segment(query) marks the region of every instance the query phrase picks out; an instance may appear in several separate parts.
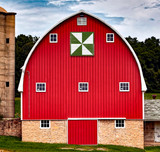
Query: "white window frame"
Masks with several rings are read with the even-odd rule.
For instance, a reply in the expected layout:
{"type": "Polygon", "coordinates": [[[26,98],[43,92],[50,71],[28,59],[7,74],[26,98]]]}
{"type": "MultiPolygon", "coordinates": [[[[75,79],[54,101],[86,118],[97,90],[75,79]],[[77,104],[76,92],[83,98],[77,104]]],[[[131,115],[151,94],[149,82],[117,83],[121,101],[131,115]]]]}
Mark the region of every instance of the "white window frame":
{"type": "Polygon", "coordinates": [[[78,92],[89,92],[89,87],[89,83],[87,82],[79,82],[78,85],[78,92]],[[88,89],[86,90],[80,90],[80,84],[82,83],[86,83],[88,87],[87,86],[88,89]]]}
{"type": "Polygon", "coordinates": [[[46,92],[46,83],[44,82],[36,82],[36,92],[46,92]],[[37,90],[37,84],[45,84],[45,90],[37,90]]]}
{"type": "Polygon", "coordinates": [[[45,121],[43,120],[40,120],[40,129],[50,129],[51,127],[51,125],[50,120],[46,120],[49,121],[49,127],[41,127],[41,125],[42,121],[45,121]]]}
{"type": "Polygon", "coordinates": [[[114,33],[106,33],[106,42],[109,43],[114,43],[115,41],[114,33]],[[109,34],[113,34],[113,41],[108,41],[108,39],[107,39],[109,34]]]}
{"type": "Polygon", "coordinates": [[[128,82],[119,82],[119,91],[122,92],[129,92],[130,90],[130,83],[128,82]],[[121,90],[121,84],[123,83],[127,83],[128,85],[128,90],[121,90]]]}
{"type": "Polygon", "coordinates": [[[125,128],[125,120],[123,119],[119,119],[115,120],[115,127],[116,129],[121,128],[125,128]],[[124,127],[117,127],[116,125],[116,121],[120,121],[118,120],[123,120],[124,122],[124,127]]]}
{"type": "Polygon", "coordinates": [[[87,24],[87,17],[77,17],[77,25],[80,26],[86,26],[87,24]],[[79,18],[81,20],[82,19],[86,19],[86,24],[79,24],[79,20],[78,22],[79,18]]]}
{"type": "Polygon", "coordinates": [[[56,33],[50,33],[49,36],[49,42],[52,43],[58,43],[58,34],[56,33]],[[51,35],[56,35],[57,38],[56,41],[51,41],[51,35]]]}

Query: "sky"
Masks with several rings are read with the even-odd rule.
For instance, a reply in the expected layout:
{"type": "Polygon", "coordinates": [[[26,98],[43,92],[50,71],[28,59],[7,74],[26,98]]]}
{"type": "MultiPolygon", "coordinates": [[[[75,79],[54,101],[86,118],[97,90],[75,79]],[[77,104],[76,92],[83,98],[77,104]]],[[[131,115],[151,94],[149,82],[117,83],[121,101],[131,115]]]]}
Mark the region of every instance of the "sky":
{"type": "Polygon", "coordinates": [[[96,16],[100,18],[110,25],[115,29],[124,37],[129,37],[127,36],[136,37],[139,41],[143,41],[147,38],[154,36],[157,38],[160,38],[160,0],[0,0],[0,6],[4,8],[9,12],[17,12],[16,19],[16,36],[20,34],[30,35],[35,36],[41,37],[47,31],[56,24],[60,21],[69,16],[79,11],[79,10],[83,10],[96,16]]]}

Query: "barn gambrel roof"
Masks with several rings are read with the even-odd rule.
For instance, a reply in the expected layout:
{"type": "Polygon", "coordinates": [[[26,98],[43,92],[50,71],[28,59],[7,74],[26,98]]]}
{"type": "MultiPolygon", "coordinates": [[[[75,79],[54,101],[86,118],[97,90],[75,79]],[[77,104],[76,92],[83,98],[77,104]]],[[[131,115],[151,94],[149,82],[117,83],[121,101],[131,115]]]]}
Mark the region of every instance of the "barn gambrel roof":
{"type": "Polygon", "coordinates": [[[83,13],[92,17],[98,20],[113,30],[116,34],[120,36],[122,40],[123,40],[130,50],[132,54],[135,59],[140,73],[141,83],[141,91],[145,92],[147,89],[143,74],[141,66],[137,56],[134,51],[133,49],[124,37],[112,27],[99,18],[91,14],[85,12],[85,11],[82,10],[78,12],[74,14],[73,14],[70,16],[61,21],[57,24],[55,25],[48,31],[39,39],[31,50],[26,59],[24,64],[22,68],[21,67],[22,71],[20,81],[18,89],[19,92],[23,92],[23,88],[24,74],[28,63],[30,58],[32,55],[35,49],[41,41],[53,28],[57,27],[57,26],[65,21],[70,18],[81,13],[83,13]]]}

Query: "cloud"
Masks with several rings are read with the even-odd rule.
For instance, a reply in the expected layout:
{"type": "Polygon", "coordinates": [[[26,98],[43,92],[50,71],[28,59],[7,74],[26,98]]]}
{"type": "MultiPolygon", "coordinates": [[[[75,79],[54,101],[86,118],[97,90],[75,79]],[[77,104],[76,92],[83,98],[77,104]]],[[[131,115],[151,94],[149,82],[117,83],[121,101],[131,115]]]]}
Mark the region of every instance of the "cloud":
{"type": "Polygon", "coordinates": [[[89,0],[36,0],[38,1],[32,0],[0,0],[0,6],[4,7],[7,10],[11,12],[17,12],[16,19],[16,35],[23,34],[29,34],[38,36],[42,35],[55,24],[66,17],[82,9],[100,18],[111,25],[125,37],[129,36],[138,37],[139,40],[143,40],[146,38],[153,36],[160,37],[159,31],[160,19],[160,0],[129,0],[131,1],[125,0],[89,0]]]}
{"type": "Polygon", "coordinates": [[[75,11],[80,8],[88,11],[94,14],[104,14],[100,16],[102,17],[101,18],[108,23],[109,23],[116,29],[125,37],[130,36],[138,37],[139,40],[144,40],[144,39],[152,36],[156,36],[158,38],[160,37],[159,30],[158,31],[160,16],[159,17],[160,12],[159,5],[160,5],[160,1],[158,0],[129,0],[131,1],[125,0],[100,0],[98,1],[91,1],[94,3],[90,5],[84,4],[86,5],[84,5],[80,3],[78,5],[74,5],[70,6],[69,10],[75,11]],[[150,7],[150,9],[145,9],[145,7],[150,7]],[[110,22],[109,18],[113,20],[110,22]]]}
{"type": "Polygon", "coordinates": [[[50,4],[52,4],[56,6],[61,6],[66,4],[66,1],[70,1],[68,0],[64,1],[66,0],[51,0],[47,3],[50,4]]]}
{"type": "Polygon", "coordinates": [[[155,21],[155,19],[153,18],[148,19],[151,21],[155,21]]]}
{"type": "Polygon", "coordinates": [[[48,5],[52,5],[60,7],[61,5],[61,7],[64,6],[70,6],[80,4],[93,4],[93,1],[92,3],[93,0],[49,0],[48,5]]]}
{"type": "Polygon", "coordinates": [[[44,2],[44,6],[42,8],[42,4],[40,4],[36,6],[34,6],[34,8],[32,3],[26,3],[24,4],[19,1],[10,1],[10,2],[6,4],[5,1],[6,0],[2,0],[1,2],[0,0],[0,5],[10,12],[15,12],[17,13],[16,18],[16,35],[23,34],[37,36],[41,36],[49,29],[54,25],[65,17],[69,16],[72,12],[64,10],[65,9],[54,7],[45,7],[47,6],[48,0],[45,4],[44,2]],[[46,3],[46,6],[45,5],[46,3]]]}
{"type": "Polygon", "coordinates": [[[49,0],[48,3],[49,6],[51,4],[55,6],[59,6],[70,5],[77,4],[82,0],[49,0]]]}

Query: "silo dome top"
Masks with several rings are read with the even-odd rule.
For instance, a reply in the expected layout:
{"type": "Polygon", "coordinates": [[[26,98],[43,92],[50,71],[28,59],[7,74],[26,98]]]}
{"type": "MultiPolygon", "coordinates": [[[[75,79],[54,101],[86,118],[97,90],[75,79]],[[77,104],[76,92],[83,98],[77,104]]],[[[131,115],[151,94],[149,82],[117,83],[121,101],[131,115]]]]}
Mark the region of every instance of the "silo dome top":
{"type": "Polygon", "coordinates": [[[4,8],[0,7],[0,12],[7,13],[7,12],[4,8]]]}

